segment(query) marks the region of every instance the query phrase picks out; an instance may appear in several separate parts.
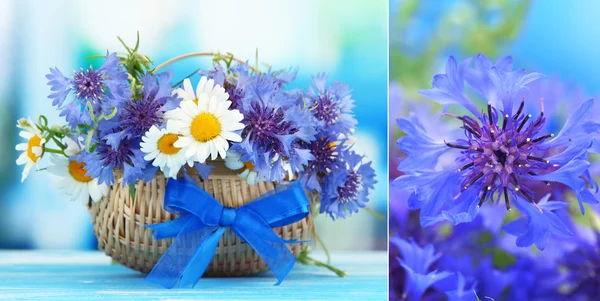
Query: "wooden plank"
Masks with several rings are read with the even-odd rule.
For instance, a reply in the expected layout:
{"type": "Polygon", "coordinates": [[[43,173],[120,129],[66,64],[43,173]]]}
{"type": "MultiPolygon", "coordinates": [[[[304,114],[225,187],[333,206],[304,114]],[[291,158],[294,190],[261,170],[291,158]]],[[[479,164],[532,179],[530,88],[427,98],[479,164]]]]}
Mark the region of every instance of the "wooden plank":
{"type": "MultiPolygon", "coordinates": [[[[268,273],[253,277],[235,278],[202,278],[194,289],[181,289],[167,290],[144,281],[144,275],[119,265],[111,264],[110,258],[99,252],[23,251],[0,251],[0,299],[13,300],[147,300],[387,300],[387,256],[385,252],[332,253],[333,265],[346,271],[349,276],[340,278],[324,269],[309,266],[297,265],[280,286],[272,286],[277,280],[268,273]]],[[[323,254],[315,254],[315,258],[324,259],[323,254]]]]}

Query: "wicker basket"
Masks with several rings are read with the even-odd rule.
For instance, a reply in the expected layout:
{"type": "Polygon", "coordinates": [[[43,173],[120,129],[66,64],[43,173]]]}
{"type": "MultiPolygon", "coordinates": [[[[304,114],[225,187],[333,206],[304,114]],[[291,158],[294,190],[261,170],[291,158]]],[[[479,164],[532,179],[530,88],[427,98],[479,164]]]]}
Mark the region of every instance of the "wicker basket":
{"type": "MultiPolygon", "coordinates": [[[[146,224],[156,224],[177,218],[163,209],[164,194],[167,180],[160,171],[150,183],[137,182],[135,198],[131,198],[128,186],[121,187],[121,173],[115,172],[116,181],[110,188],[108,197],[94,203],[90,201],[88,208],[94,225],[94,232],[98,240],[98,247],[117,262],[140,272],[148,273],[173,241],[173,239],[154,240],[151,229],[142,226],[146,224]]],[[[268,267],[252,248],[228,228],[220,240],[215,254],[204,276],[243,276],[269,271],[268,267]]],[[[227,207],[239,207],[275,188],[276,184],[265,182],[249,185],[234,172],[226,168],[222,162],[214,162],[216,166],[207,181],[202,181],[197,174],[193,175],[198,185],[227,207]]],[[[296,223],[273,229],[283,239],[311,240],[314,229],[314,223],[310,215],[296,223]]],[[[287,246],[296,257],[308,244],[291,244],[287,246]]],[[[313,205],[315,195],[310,195],[313,205]]]]}

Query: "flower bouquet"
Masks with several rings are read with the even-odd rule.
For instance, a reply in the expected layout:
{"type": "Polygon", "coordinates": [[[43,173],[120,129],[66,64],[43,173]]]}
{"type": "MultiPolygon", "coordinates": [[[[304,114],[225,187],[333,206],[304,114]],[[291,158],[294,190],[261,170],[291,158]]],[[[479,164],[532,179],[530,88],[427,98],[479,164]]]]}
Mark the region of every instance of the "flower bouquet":
{"type": "Polygon", "coordinates": [[[129,47],[121,41],[127,52],[91,57],[104,60],[99,68],[80,69],[68,77],[53,67],[47,77],[52,103],[66,120],[65,126],[49,126],[46,117],[19,120],[20,136],[27,140],[15,148],[22,152],[16,164],[25,165],[22,181],[47,153],[51,160],[47,170],[59,178],[57,185],[65,196],[85,203],[91,213],[99,248],[121,264],[142,272],[150,272],[147,279],[166,287],[194,285],[202,275],[232,276],[247,275],[270,270],[282,281],[296,261],[328,267],[342,276],[342,271],[308,257],[308,243],[316,233],[311,213],[326,213],[333,219],[347,217],[364,207],[376,182],[372,164],[353,151],[349,141],[357,123],[353,116],[353,101],[348,86],[337,81],[326,86],[327,76],[322,74],[313,77],[312,86],[305,90],[286,88],[296,77],[295,70],[262,70],[257,63],[253,66],[228,54],[202,52],[182,55],[155,67],[150,57],[138,53],[139,37],[135,47],[129,47]],[[214,64],[207,70],[198,69],[187,78],[174,82],[170,71],[164,71],[170,63],[195,56],[209,56],[214,64]]]}

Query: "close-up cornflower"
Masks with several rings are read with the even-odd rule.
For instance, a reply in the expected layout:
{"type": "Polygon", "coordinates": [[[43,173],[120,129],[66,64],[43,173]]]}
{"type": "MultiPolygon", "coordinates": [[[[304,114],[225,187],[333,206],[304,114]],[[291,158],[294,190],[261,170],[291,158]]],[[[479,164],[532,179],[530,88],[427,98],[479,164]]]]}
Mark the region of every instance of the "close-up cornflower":
{"type": "Polygon", "coordinates": [[[86,107],[88,102],[91,104],[95,114],[111,111],[113,107],[117,107],[123,104],[129,100],[131,96],[127,74],[124,68],[119,64],[120,60],[115,53],[110,53],[107,51],[105,60],[99,69],[94,69],[92,65],[87,69],[82,68],[78,71],[73,71],[72,77],[67,77],[57,68],[50,68],[50,73],[46,75],[52,93],[47,97],[52,100],[52,105],[57,107],[60,111],[60,116],[64,116],[69,125],[73,128],[80,124],[92,125],[92,120],[86,107]]]}
{"type": "Polygon", "coordinates": [[[507,225],[507,232],[520,237],[516,245],[527,246],[534,244],[540,249],[544,249],[550,235],[569,235],[567,228],[549,212],[565,207],[569,203],[541,202],[543,195],[535,192],[538,185],[555,185],[567,187],[575,194],[583,214],[583,203],[594,204],[598,202],[589,188],[598,188],[589,174],[588,151],[600,130],[600,124],[591,118],[594,101],[590,99],[582,103],[565,122],[557,133],[543,132],[545,121],[553,117],[545,113],[545,95],[537,95],[535,99],[517,99],[518,93],[527,88],[527,84],[543,76],[538,73],[529,73],[523,70],[512,70],[512,59],[506,56],[494,64],[482,54],[459,63],[451,56],[448,60],[444,74],[438,74],[433,78],[432,89],[419,91],[421,94],[442,105],[447,109],[443,116],[455,120],[456,130],[446,139],[434,139],[423,126],[417,117],[397,119],[398,125],[406,135],[398,139],[398,147],[408,156],[400,162],[398,169],[405,174],[396,179],[392,185],[412,192],[408,199],[409,209],[420,209],[420,221],[422,226],[428,226],[446,219],[455,224],[472,221],[486,201],[493,203],[504,203],[505,211],[517,207],[523,218],[507,225]],[[526,111],[524,107],[531,108],[531,102],[539,103],[537,111],[526,111]],[[443,165],[439,159],[443,155],[453,158],[443,165]],[[484,105],[478,106],[477,100],[483,100],[484,105]]]}

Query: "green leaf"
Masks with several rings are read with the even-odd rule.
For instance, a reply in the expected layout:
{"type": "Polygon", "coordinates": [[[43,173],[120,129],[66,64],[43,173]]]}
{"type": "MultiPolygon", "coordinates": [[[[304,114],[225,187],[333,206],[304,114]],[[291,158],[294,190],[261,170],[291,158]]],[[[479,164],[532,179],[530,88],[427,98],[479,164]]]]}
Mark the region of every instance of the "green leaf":
{"type": "Polygon", "coordinates": [[[136,189],[135,184],[131,183],[129,183],[129,189],[130,195],[132,199],[135,199],[136,189]]]}

